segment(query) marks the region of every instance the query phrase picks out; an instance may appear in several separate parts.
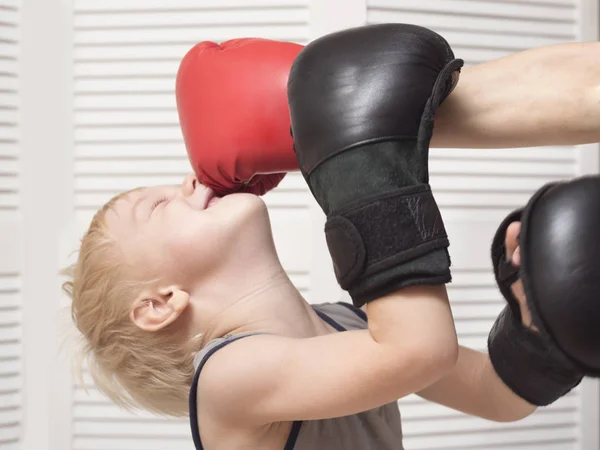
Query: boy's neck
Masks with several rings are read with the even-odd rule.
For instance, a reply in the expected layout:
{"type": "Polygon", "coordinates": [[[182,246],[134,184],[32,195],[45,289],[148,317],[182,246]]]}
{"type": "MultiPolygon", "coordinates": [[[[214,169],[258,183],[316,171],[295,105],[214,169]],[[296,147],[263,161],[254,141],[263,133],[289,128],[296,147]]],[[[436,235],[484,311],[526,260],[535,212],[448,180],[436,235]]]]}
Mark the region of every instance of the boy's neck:
{"type": "Polygon", "coordinates": [[[214,315],[204,328],[204,345],[213,339],[227,335],[254,332],[266,333],[298,338],[303,337],[309,337],[330,332],[330,328],[323,323],[293,284],[284,270],[280,267],[261,280],[256,282],[242,293],[235,298],[226,299],[222,306],[214,315]]]}

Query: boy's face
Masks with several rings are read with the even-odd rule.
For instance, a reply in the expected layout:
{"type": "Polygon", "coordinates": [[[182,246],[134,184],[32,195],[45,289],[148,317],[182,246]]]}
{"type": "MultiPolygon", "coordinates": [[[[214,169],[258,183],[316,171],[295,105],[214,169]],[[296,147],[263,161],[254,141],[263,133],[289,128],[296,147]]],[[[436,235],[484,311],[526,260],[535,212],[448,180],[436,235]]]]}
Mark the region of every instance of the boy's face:
{"type": "Polygon", "coordinates": [[[243,246],[253,246],[252,241],[262,241],[261,236],[271,232],[265,203],[259,197],[249,194],[234,194],[221,198],[216,197],[211,189],[204,187],[192,176],[187,176],[182,185],[148,187],[135,191],[115,203],[113,211],[107,212],[106,223],[128,262],[133,267],[140,270],[137,275],[163,279],[186,288],[197,279],[199,274],[207,274],[236,255],[243,255],[243,246]]]}

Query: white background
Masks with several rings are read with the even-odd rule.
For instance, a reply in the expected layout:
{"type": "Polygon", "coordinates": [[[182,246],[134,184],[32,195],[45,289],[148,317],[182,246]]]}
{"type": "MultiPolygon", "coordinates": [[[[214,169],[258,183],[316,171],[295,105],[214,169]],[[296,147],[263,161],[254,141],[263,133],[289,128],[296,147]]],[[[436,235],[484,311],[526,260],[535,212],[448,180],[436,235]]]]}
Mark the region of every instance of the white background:
{"type": "MultiPolygon", "coordinates": [[[[59,357],[58,338],[62,328],[57,312],[67,304],[60,291],[59,269],[74,258],[72,254],[95,209],[117,192],[140,185],[177,182],[190,170],[179,130],[173,93],[175,72],[184,53],[198,41],[255,36],[305,43],[324,33],[349,26],[389,21],[418,23],[434,29],[447,37],[458,56],[471,65],[533,47],[571,41],[598,40],[598,0],[529,0],[525,1],[439,0],[263,0],[0,0],[0,449],[63,450],[174,450],[193,449],[187,422],[123,413],[111,406],[90,386],[90,396],[73,383],[65,357],[59,357]]],[[[488,260],[489,242],[498,223],[510,210],[524,203],[546,181],[599,171],[597,146],[580,147],[507,150],[471,150],[437,149],[431,151],[431,181],[451,236],[454,281],[449,288],[461,344],[484,350],[487,333],[503,302],[494,285],[488,260]]],[[[411,396],[400,401],[407,449],[564,449],[599,450],[598,387],[588,382],[554,405],[519,423],[497,424],[466,416],[411,396]]],[[[267,194],[277,246],[286,269],[299,289],[313,302],[336,301],[341,295],[333,277],[322,233],[323,218],[298,174],[291,174],[274,193],[267,194]]]]}

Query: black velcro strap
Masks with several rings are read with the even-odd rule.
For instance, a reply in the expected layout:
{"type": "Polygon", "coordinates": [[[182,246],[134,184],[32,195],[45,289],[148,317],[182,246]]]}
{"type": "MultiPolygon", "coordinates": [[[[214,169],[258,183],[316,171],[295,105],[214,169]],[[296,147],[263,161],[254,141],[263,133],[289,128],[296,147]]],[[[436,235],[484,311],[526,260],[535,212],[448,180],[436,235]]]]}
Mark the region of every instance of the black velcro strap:
{"type": "Polygon", "coordinates": [[[564,354],[541,334],[523,326],[509,307],[505,307],[494,324],[490,333],[488,341],[489,356],[496,372],[506,385],[510,389],[517,395],[533,405],[544,406],[551,404],[566,394],[579,384],[583,377],[564,354]]]}
{"type": "Polygon", "coordinates": [[[342,288],[346,290],[350,288],[353,282],[363,275],[368,275],[411,260],[426,254],[433,250],[448,247],[449,243],[440,212],[428,183],[397,190],[388,194],[371,197],[352,207],[330,215],[325,226],[326,239],[334,264],[335,275],[342,288]]]}

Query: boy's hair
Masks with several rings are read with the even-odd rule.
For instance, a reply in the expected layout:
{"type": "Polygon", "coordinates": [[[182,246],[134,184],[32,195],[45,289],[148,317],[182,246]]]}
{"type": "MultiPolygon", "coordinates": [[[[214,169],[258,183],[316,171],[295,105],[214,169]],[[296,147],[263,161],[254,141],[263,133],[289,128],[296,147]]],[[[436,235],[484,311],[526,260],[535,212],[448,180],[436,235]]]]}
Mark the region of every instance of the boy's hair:
{"type": "Polygon", "coordinates": [[[77,375],[81,385],[84,363],[98,388],[116,404],[128,410],[141,408],[154,413],[175,416],[183,416],[188,414],[188,395],[194,372],[193,359],[200,346],[200,337],[191,337],[176,323],[158,332],[145,332],[132,322],[129,312],[132,303],[151,281],[127,279],[128,269],[119,247],[106,226],[105,216],[117,201],[127,196],[130,191],[114,197],[95,214],[87,231],[82,239],[77,262],[62,272],[72,279],[63,283],[62,288],[72,299],[71,314],[74,323],[83,336],[74,362],[77,375]]]}

